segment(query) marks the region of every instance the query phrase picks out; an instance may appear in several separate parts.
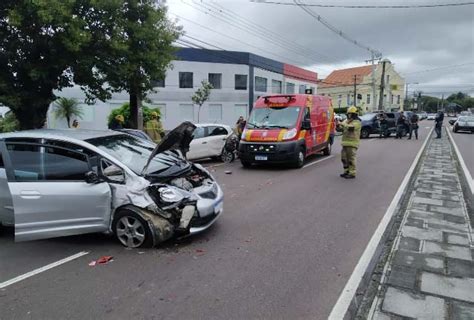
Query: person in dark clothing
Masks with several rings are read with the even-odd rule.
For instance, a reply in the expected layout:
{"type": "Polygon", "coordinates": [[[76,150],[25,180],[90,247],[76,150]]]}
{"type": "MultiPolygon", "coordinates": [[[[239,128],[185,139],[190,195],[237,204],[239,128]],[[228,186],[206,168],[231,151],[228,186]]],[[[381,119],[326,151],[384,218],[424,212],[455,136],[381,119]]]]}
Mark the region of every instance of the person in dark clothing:
{"type": "Polygon", "coordinates": [[[378,118],[380,129],[379,138],[385,138],[387,137],[388,123],[387,118],[385,112],[383,112],[379,114],[378,118]]]}
{"type": "Polygon", "coordinates": [[[409,141],[412,137],[412,134],[414,131],[416,140],[418,140],[418,132],[419,124],[418,126],[419,119],[418,115],[414,113],[413,113],[409,120],[409,135],[408,139],[409,141]]]}
{"type": "Polygon", "coordinates": [[[406,122],[406,118],[402,111],[400,113],[398,120],[397,118],[396,127],[397,125],[396,139],[402,139],[403,135],[403,132],[406,127],[407,123],[406,122]]]}
{"type": "Polygon", "coordinates": [[[435,119],[435,131],[437,135],[437,137],[435,138],[440,139],[441,137],[442,128],[444,117],[444,113],[441,111],[439,111],[435,119]]]}

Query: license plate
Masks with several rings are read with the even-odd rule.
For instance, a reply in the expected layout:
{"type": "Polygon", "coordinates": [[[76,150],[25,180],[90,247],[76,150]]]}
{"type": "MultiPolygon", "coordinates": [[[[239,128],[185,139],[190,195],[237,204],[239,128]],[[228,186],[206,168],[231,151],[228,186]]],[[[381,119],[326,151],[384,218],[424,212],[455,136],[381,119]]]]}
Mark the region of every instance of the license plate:
{"type": "Polygon", "coordinates": [[[264,161],[268,160],[268,157],[266,156],[257,156],[259,155],[255,156],[255,160],[260,161],[264,161]]]}

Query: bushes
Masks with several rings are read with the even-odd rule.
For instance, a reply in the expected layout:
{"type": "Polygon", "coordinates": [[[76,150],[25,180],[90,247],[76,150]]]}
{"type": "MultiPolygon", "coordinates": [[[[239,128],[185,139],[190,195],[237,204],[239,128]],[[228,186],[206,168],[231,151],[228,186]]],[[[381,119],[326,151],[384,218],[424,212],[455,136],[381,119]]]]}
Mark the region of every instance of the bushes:
{"type": "Polygon", "coordinates": [[[19,123],[12,112],[10,112],[6,114],[4,118],[0,118],[0,133],[5,132],[10,132],[15,131],[19,129],[19,123]]]}
{"type": "MultiPolygon", "coordinates": [[[[114,109],[113,109],[108,118],[108,126],[110,127],[111,124],[114,119],[117,115],[123,115],[125,121],[123,125],[126,128],[131,128],[130,117],[130,110],[129,103],[124,103],[120,108],[114,109]]],[[[143,108],[143,122],[144,124],[149,120],[151,119],[151,113],[154,112],[158,113],[161,117],[161,113],[159,108],[151,108],[147,106],[143,105],[142,110],[143,108]]]]}

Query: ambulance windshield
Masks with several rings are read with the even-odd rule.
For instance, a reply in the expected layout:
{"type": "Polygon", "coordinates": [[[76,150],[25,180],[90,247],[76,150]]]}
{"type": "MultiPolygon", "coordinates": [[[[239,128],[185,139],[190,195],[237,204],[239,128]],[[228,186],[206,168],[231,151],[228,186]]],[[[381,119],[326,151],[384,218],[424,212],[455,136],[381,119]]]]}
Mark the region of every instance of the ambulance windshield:
{"type": "Polygon", "coordinates": [[[252,112],[248,122],[247,123],[248,128],[267,128],[294,128],[296,124],[301,108],[299,107],[279,107],[277,108],[255,108],[252,112]]]}

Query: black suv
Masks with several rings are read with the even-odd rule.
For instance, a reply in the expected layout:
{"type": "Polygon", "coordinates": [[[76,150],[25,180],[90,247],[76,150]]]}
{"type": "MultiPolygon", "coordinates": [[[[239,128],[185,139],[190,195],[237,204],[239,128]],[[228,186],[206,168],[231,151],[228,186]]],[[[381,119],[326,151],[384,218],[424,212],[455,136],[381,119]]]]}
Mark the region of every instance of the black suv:
{"type": "MultiPolygon", "coordinates": [[[[377,117],[379,113],[374,112],[372,113],[367,113],[360,117],[362,121],[361,126],[362,124],[361,133],[361,138],[368,138],[372,134],[380,134],[380,124],[377,117]]],[[[388,127],[386,132],[385,137],[389,137],[393,133],[395,134],[397,129],[396,122],[399,117],[399,112],[385,112],[388,127]]],[[[405,136],[408,132],[408,127],[402,132],[402,136],[405,136]]],[[[407,119],[412,115],[408,112],[404,112],[407,119]]]]}

